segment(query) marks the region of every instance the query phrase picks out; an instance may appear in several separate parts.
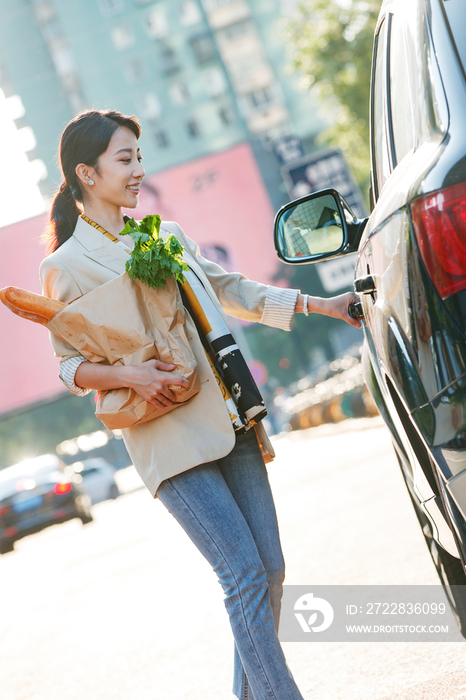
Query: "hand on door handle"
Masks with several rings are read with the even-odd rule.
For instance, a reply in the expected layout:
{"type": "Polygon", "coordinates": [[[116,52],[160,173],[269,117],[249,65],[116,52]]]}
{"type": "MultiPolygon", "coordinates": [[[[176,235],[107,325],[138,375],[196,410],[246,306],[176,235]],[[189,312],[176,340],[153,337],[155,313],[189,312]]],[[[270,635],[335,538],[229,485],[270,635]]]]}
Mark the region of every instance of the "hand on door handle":
{"type": "Polygon", "coordinates": [[[348,309],[348,313],[350,317],[356,320],[360,320],[364,318],[364,315],[361,302],[359,301],[357,302],[353,302],[349,304],[348,309]]]}

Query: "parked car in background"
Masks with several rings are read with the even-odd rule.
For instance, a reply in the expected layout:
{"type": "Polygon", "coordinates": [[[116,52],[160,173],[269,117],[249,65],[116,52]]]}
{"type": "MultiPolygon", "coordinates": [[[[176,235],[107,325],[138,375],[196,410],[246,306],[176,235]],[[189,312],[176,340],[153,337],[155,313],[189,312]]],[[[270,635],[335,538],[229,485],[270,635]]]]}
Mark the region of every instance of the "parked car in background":
{"type": "Polygon", "coordinates": [[[466,636],[466,166],[466,40],[466,3],[462,0],[384,0],[375,33],[371,89],[371,136],[372,214],[359,222],[336,190],[312,194],[285,206],[277,215],[274,239],[280,259],[292,263],[316,262],[358,251],[354,287],[359,296],[364,333],[363,372],[368,387],[392,435],[394,448],[423,533],[462,632],[466,636]],[[451,590],[448,584],[462,584],[451,590]]]}
{"type": "Polygon", "coordinates": [[[0,470],[0,554],[13,551],[15,542],[25,536],[39,531],[51,525],[79,517],[84,525],[93,520],[91,509],[91,499],[79,484],[64,473],[64,465],[56,455],[47,454],[33,459],[26,460],[16,465],[0,470]]]}
{"type": "Polygon", "coordinates": [[[93,504],[102,501],[110,499],[115,499],[121,494],[117,483],[115,479],[115,468],[103,458],[94,458],[73,463],[70,468],[82,479],[83,487],[90,497],[93,504]]]}

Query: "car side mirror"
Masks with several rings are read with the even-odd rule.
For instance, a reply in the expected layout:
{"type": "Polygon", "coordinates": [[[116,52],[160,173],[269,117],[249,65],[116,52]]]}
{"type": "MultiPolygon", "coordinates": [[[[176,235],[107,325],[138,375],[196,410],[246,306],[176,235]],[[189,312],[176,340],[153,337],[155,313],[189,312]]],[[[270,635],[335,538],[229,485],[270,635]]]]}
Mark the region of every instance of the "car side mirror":
{"type": "Polygon", "coordinates": [[[312,263],[345,255],[356,251],[368,219],[357,219],[349,206],[341,195],[335,189],[326,189],[306,196],[289,203],[280,209],[275,219],[274,230],[275,247],[279,258],[284,262],[294,264],[312,263]]]}

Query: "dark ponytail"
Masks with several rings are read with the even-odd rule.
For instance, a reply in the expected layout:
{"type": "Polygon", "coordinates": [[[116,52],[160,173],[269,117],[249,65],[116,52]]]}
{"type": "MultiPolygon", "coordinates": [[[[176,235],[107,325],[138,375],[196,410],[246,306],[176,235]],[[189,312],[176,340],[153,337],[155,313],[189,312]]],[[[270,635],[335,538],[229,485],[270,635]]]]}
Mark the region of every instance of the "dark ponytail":
{"type": "Polygon", "coordinates": [[[65,242],[72,235],[81,211],[77,206],[75,198],[72,193],[69,185],[64,181],[60,187],[54,198],[51,209],[50,218],[51,222],[46,232],[46,236],[49,250],[47,252],[52,252],[65,242]]]}
{"type": "Polygon", "coordinates": [[[50,223],[45,235],[49,253],[53,252],[72,236],[75,227],[81,210],[75,203],[84,201],[79,179],[75,171],[78,164],[83,163],[91,167],[96,167],[99,156],[106,151],[113,133],[120,127],[129,128],[139,140],[141,129],[136,117],[129,117],[115,111],[104,111],[90,110],[81,113],[69,122],[62,134],[59,151],[60,164],[64,179],[53,201],[50,216],[50,223]]]}

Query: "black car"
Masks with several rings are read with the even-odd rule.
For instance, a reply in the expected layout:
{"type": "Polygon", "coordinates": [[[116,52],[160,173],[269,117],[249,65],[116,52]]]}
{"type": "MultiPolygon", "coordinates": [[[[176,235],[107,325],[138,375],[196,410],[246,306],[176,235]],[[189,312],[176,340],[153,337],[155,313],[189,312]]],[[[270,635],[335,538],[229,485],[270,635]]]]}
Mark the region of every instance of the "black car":
{"type": "Polygon", "coordinates": [[[76,482],[64,475],[64,465],[56,456],[47,454],[4,469],[0,471],[0,554],[14,550],[14,542],[25,536],[41,530],[51,525],[75,518],[80,518],[84,525],[94,520],[91,513],[91,498],[76,482]]]}
{"type": "Polygon", "coordinates": [[[285,206],[276,216],[275,243],[281,260],[294,263],[315,262],[357,251],[354,288],[360,299],[364,335],[363,370],[366,383],[392,435],[394,448],[429,550],[463,632],[466,637],[466,163],[466,40],[466,2],[462,0],[391,0],[382,4],[375,35],[371,92],[371,140],[372,212],[369,219],[358,220],[334,189],[312,194],[285,206]],[[449,584],[461,584],[450,591],[449,584]]]}

